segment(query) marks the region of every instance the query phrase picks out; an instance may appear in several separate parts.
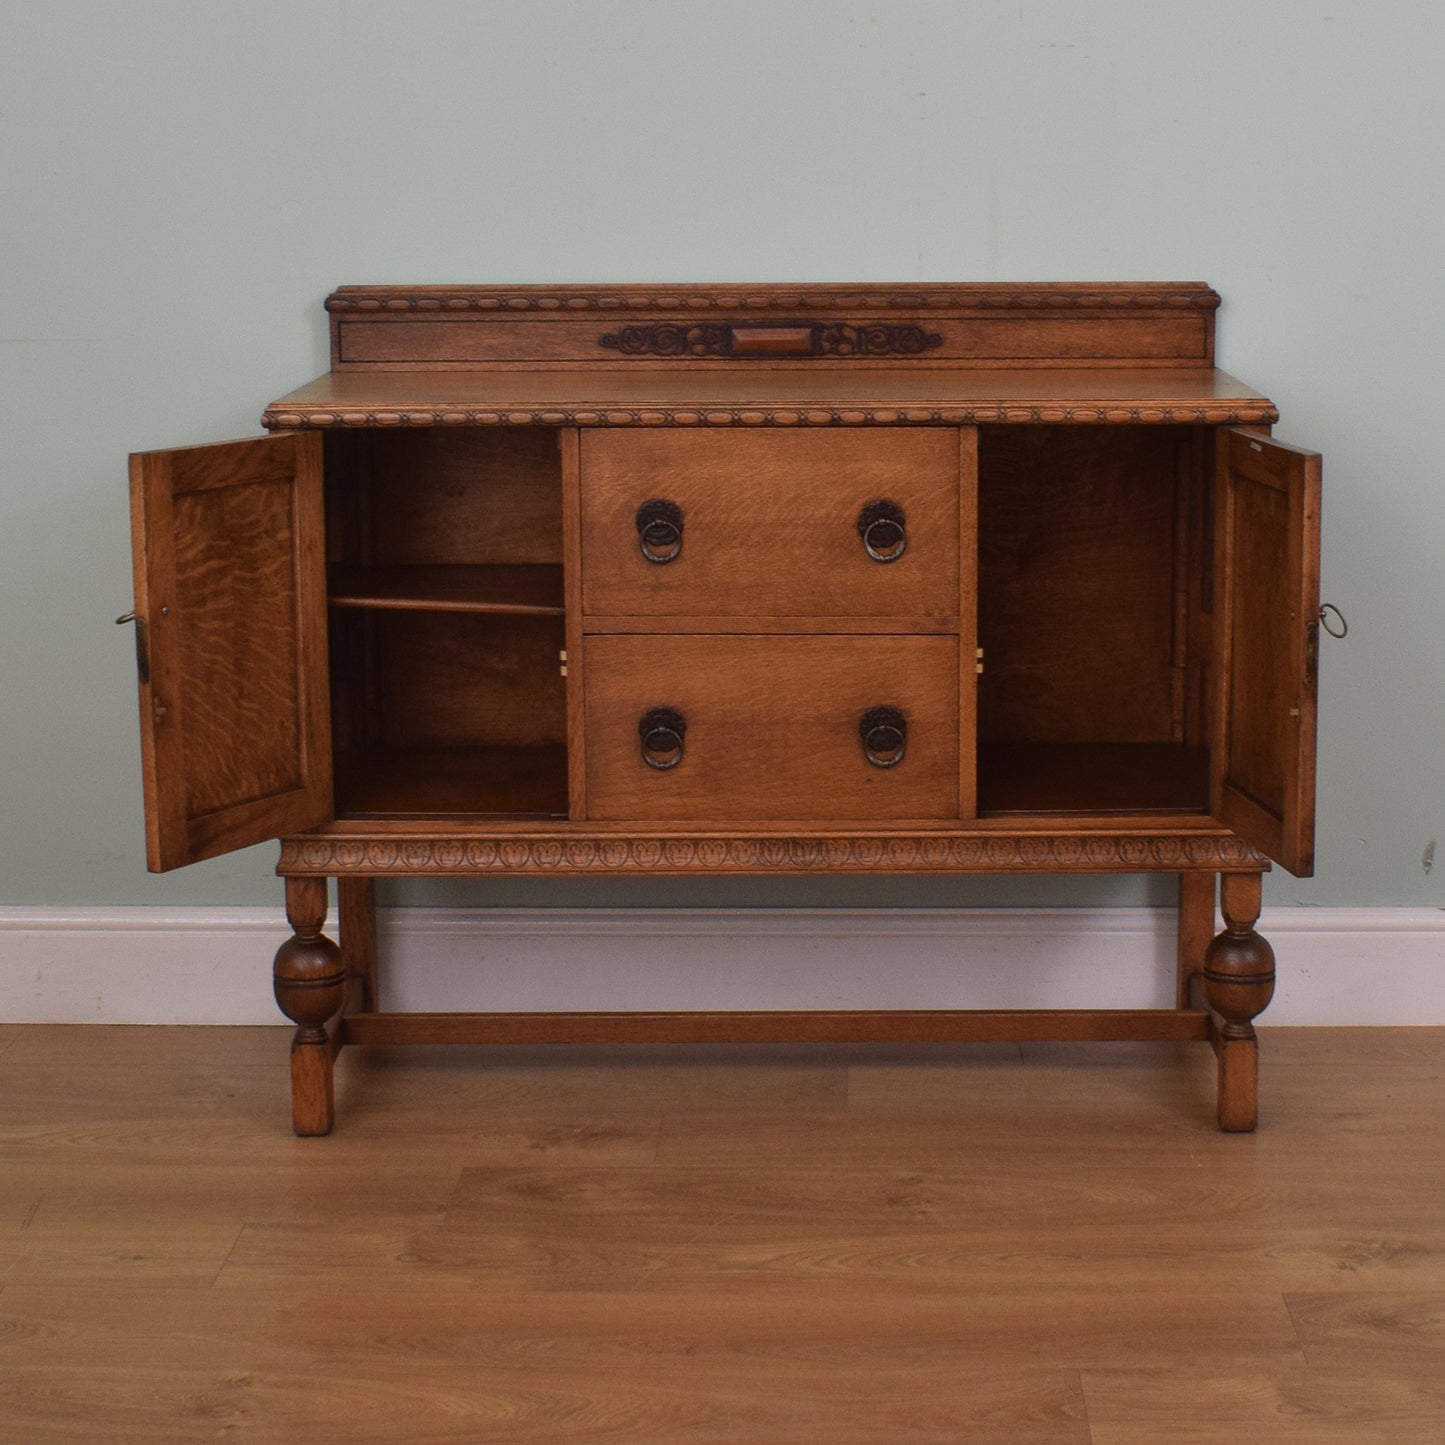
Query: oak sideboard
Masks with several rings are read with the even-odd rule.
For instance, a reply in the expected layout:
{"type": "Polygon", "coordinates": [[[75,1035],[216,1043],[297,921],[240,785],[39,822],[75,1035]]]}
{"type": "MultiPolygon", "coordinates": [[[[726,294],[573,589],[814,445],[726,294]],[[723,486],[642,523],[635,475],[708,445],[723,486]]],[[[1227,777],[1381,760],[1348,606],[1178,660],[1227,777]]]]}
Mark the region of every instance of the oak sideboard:
{"type": "Polygon", "coordinates": [[[1215,292],[1188,284],[343,287],[330,296],[331,370],[265,408],[263,437],[132,457],[135,612],[149,867],[161,871],[276,838],[292,935],[274,958],[275,997],[296,1028],[291,1054],[293,1125],[303,1135],[332,1129],[334,1059],[346,1043],[782,1040],[1200,1040],[1217,1053],[1219,1126],[1248,1131],[1257,1122],[1257,1017],[1274,989],[1273,951],[1256,930],[1262,875],[1274,862],[1301,876],[1313,869],[1320,458],[1272,438],[1276,407],[1214,366],[1215,292]],[[1173,1008],[432,1014],[386,1010],[376,968],[375,879],[426,876],[997,874],[1164,873],[1178,878],[1178,988],[1173,1008]],[[338,940],[325,934],[331,878],[337,880],[338,940]]]}

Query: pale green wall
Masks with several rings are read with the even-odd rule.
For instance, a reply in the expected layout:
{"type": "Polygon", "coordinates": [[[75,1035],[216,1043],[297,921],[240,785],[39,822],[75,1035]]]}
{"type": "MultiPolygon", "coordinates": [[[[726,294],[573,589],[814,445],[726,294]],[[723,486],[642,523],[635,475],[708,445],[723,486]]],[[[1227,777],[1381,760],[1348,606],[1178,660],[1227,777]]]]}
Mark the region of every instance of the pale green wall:
{"type": "MultiPolygon", "coordinates": [[[[1445,239],[1445,109],[1439,77],[1445,15],[1436,0],[1344,0],[1340,3],[962,0],[526,0],[522,3],[351,0],[6,0],[0,7],[0,609],[1,903],[274,902],[270,847],[155,880],[144,872],[130,635],[110,623],[130,602],[124,464],[127,451],[252,434],[262,404],[325,367],[322,297],[335,283],[630,280],[1207,280],[1222,292],[1219,362],[1274,397],[1285,415],[1278,434],[1326,452],[1325,593],[1350,615],[1351,638],[1324,652],[1319,877],[1271,880],[1272,899],[1355,905],[1445,903],[1445,859],[1427,876],[1421,854],[1445,829],[1445,657],[1440,638],[1445,492],[1439,470],[1445,239]]],[[[729,885],[480,888],[473,897],[512,902],[1126,901],[1162,895],[1133,880],[1084,881],[1062,890],[1034,884],[729,885]]]]}

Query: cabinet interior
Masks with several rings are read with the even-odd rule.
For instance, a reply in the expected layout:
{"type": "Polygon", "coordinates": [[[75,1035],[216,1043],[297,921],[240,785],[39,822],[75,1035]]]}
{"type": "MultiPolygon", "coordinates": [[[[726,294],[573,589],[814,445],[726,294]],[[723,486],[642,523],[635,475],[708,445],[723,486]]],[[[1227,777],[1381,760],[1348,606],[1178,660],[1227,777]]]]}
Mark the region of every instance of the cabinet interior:
{"type": "Polygon", "coordinates": [[[553,430],[465,430],[330,434],[326,439],[328,581],[336,803],[339,816],[433,815],[566,816],[567,808],[565,692],[559,657],[564,647],[561,498],[558,434],[553,430]]]}
{"type": "MultiPolygon", "coordinates": [[[[979,815],[1203,813],[1209,806],[1209,667],[1213,600],[1212,433],[1208,427],[1005,425],[978,428],[978,627],[984,667],[977,680],[977,794],[979,815]]],[[[326,437],[328,573],[337,815],[566,817],[568,808],[565,684],[558,661],[565,646],[560,453],[554,428],[333,433],[326,437]]]]}
{"type": "Polygon", "coordinates": [[[998,425],[979,428],[978,622],[984,669],[978,679],[978,797],[980,814],[1205,812],[1209,804],[1208,679],[1212,602],[1211,436],[1207,427],[998,425]]]}

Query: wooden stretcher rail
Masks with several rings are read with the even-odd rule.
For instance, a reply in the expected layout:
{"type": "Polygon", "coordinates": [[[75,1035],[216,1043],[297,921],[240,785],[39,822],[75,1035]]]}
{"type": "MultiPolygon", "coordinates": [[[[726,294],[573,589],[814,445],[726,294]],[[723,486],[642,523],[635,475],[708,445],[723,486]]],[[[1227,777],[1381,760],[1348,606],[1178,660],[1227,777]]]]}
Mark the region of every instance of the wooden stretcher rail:
{"type": "Polygon", "coordinates": [[[1210,1035],[1209,1013],[1204,1010],[1130,1009],[1052,1010],[694,1011],[435,1013],[370,1012],[345,1015],[337,1024],[336,1044],[465,1044],[782,1043],[1131,1041],[1142,1042],[1207,1040],[1210,1035]]]}

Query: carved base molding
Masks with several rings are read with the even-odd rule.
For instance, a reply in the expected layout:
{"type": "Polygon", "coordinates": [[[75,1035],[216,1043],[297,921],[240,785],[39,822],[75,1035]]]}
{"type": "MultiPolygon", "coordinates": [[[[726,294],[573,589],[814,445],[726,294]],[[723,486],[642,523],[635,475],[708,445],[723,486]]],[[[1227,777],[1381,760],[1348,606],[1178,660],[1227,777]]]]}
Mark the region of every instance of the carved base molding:
{"type": "Polygon", "coordinates": [[[579,837],[569,833],[493,836],[304,835],[283,840],[277,872],[284,876],[359,874],[377,876],[524,874],[640,874],[903,873],[1089,872],[1268,871],[1269,861],[1232,834],[1155,834],[1128,832],[1063,835],[973,832],[966,835],[684,836],[663,834],[627,837],[611,834],[579,837]]]}

